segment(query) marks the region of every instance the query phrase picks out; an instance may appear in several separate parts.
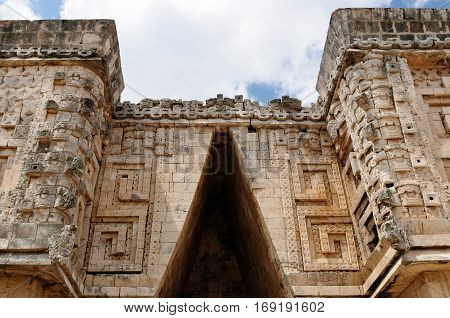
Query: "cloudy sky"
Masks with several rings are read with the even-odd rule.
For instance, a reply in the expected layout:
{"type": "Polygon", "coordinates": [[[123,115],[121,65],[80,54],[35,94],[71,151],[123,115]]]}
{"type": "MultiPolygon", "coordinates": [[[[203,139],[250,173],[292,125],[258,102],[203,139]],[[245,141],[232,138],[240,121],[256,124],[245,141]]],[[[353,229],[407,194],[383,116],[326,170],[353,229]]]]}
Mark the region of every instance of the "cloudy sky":
{"type": "Polygon", "coordinates": [[[285,94],[303,99],[306,104],[315,100],[318,96],[314,89],[331,12],[338,7],[421,7],[450,8],[450,0],[322,0],[318,1],[296,0],[76,0],[0,0],[0,19],[51,19],[106,18],[116,20],[120,44],[122,65],[126,87],[122,95],[122,100],[138,101],[144,97],[155,98],[175,98],[204,100],[221,93],[231,97],[238,94],[264,102],[285,94]]]}

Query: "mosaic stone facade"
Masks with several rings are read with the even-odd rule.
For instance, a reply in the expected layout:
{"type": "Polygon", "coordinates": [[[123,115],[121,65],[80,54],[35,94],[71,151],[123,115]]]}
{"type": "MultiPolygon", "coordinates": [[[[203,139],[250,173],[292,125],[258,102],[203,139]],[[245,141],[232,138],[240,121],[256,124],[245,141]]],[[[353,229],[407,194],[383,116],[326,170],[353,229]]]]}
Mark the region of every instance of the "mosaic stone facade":
{"type": "Polygon", "coordinates": [[[332,15],[317,86],[321,98],[310,107],[303,106],[300,100],[286,96],[270,101],[266,107],[240,96],[229,98],[219,95],[206,101],[161,100],[145,99],[138,103],[119,102],[123,84],[115,25],[112,20],[36,21],[0,21],[0,295],[6,297],[282,297],[322,296],[361,297],[450,297],[450,225],[449,221],[450,173],[450,11],[427,9],[340,9],[332,15]]]}

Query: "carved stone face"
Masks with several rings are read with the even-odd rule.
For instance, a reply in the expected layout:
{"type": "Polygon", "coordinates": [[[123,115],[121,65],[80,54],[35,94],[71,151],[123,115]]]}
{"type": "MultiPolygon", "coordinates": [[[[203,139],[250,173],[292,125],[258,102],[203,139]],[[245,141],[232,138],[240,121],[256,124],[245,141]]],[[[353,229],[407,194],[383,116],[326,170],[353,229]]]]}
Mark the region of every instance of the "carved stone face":
{"type": "Polygon", "coordinates": [[[386,117],[388,118],[382,118],[379,120],[382,133],[383,137],[386,139],[395,139],[402,138],[403,136],[401,130],[400,122],[396,118],[392,118],[386,117]]]}
{"type": "Polygon", "coordinates": [[[302,138],[304,139],[304,143],[303,144],[305,148],[313,152],[320,152],[321,150],[321,146],[320,137],[318,134],[309,132],[302,138]]]}
{"type": "Polygon", "coordinates": [[[392,167],[393,171],[409,171],[411,168],[411,163],[408,152],[406,150],[400,149],[393,149],[389,151],[388,152],[388,158],[392,167]]]}
{"type": "Polygon", "coordinates": [[[47,158],[43,159],[45,160],[45,165],[52,169],[53,167],[53,169],[61,165],[61,162],[60,153],[56,152],[50,152],[49,154],[48,152],[47,158]]]}
{"type": "Polygon", "coordinates": [[[55,198],[56,194],[53,187],[45,186],[41,186],[36,189],[35,196],[35,207],[38,208],[52,208],[54,205],[55,198]]]}
{"type": "Polygon", "coordinates": [[[406,184],[408,185],[403,185],[398,187],[397,191],[400,198],[403,206],[418,206],[423,205],[423,202],[421,193],[419,187],[416,185],[410,184],[406,184]]]}
{"type": "Polygon", "coordinates": [[[68,134],[68,124],[65,122],[59,122],[55,124],[53,131],[53,137],[59,138],[66,137],[68,134]]]}
{"type": "Polygon", "coordinates": [[[123,134],[122,146],[122,150],[125,150],[130,149],[133,147],[134,143],[134,131],[128,131],[123,134]]]}
{"type": "Polygon", "coordinates": [[[58,194],[55,203],[55,207],[61,209],[69,209],[75,207],[77,202],[77,198],[73,193],[69,191],[69,189],[62,187],[61,186],[58,190],[58,194]]]}

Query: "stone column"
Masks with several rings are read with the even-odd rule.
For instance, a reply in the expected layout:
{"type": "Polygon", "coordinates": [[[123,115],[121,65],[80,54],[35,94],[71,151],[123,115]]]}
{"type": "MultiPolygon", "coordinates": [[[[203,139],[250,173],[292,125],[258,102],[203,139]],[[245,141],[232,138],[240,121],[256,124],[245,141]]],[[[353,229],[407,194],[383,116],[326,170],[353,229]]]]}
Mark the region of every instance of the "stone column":
{"type": "Polygon", "coordinates": [[[439,178],[432,158],[427,152],[428,141],[424,130],[416,128],[423,125],[424,118],[420,110],[415,106],[411,75],[404,59],[394,57],[388,54],[369,53],[361,62],[347,68],[339,90],[339,98],[344,107],[344,112],[364,187],[367,193],[379,233],[395,250],[406,251],[411,247],[408,236],[420,234],[422,221],[430,216],[442,215],[442,209],[438,195],[439,187],[436,182],[439,178]]]}
{"type": "MultiPolygon", "coordinates": [[[[109,130],[110,105],[117,101],[118,94],[112,94],[110,88],[121,89],[120,65],[116,65],[118,53],[113,46],[117,43],[113,21],[98,21],[90,23],[83,21],[10,21],[10,27],[18,33],[12,32],[3,44],[0,59],[0,155],[2,159],[0,205],[0,264],[4,275],[9,275],[9,266],[21,266],[20,274],[25,278],[31,276],[42,284],[51,282],[53,294],[77,296],[81,295],[83,272],[82,268],[89,230],[90,216],[102,155],[102,143],[109,130]],[[32,47],[19,36],[20,32],[29,32],[36,41],[32,47]],[[44,37],[45,30],[49,30],[59,37],[53,41],[53,47],[49,48],[50,41],[44,37]],[[118,77],[115,83],[109,80],[112,73],[118,77]]],[[[14,287],[4,295],[14,295],[14,287]]],[[[43,290],[46,295],[51,291],[43,290]]]]}

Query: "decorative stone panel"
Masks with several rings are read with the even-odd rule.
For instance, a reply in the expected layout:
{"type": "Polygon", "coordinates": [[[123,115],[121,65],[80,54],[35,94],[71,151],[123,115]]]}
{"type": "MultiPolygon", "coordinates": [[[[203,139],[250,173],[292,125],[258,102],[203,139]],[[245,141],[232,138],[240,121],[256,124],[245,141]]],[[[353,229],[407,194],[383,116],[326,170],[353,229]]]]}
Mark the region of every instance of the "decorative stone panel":
{"type": "Polygon", "coordinates": [[[330,159],[323,159],[319,160],[296,160],[298,175],[293,175],[300,179],[296,189],[297,210],[301,241],[304,269],[308,271],[333,270],[355,270],[359,269],[357,253],[352,224],[340,224],[343,217],[349,217],[344,189],[341,180],[337,161],[330,159]]]}
{"type": "Polygon", "coordinates": [[[92,244],[91,248],[88,268],[88,272],[140,272],[142,268],[145,238],[146,220],[148,213],[152,169],[150,164],[139,163],[139,158],[128,158],[128,163],[113,162],[110,158],[105,168],[104,181],[100,191],[99,206],[94,219],[103,221],[101,223],[93,222],[92,244]]]}

